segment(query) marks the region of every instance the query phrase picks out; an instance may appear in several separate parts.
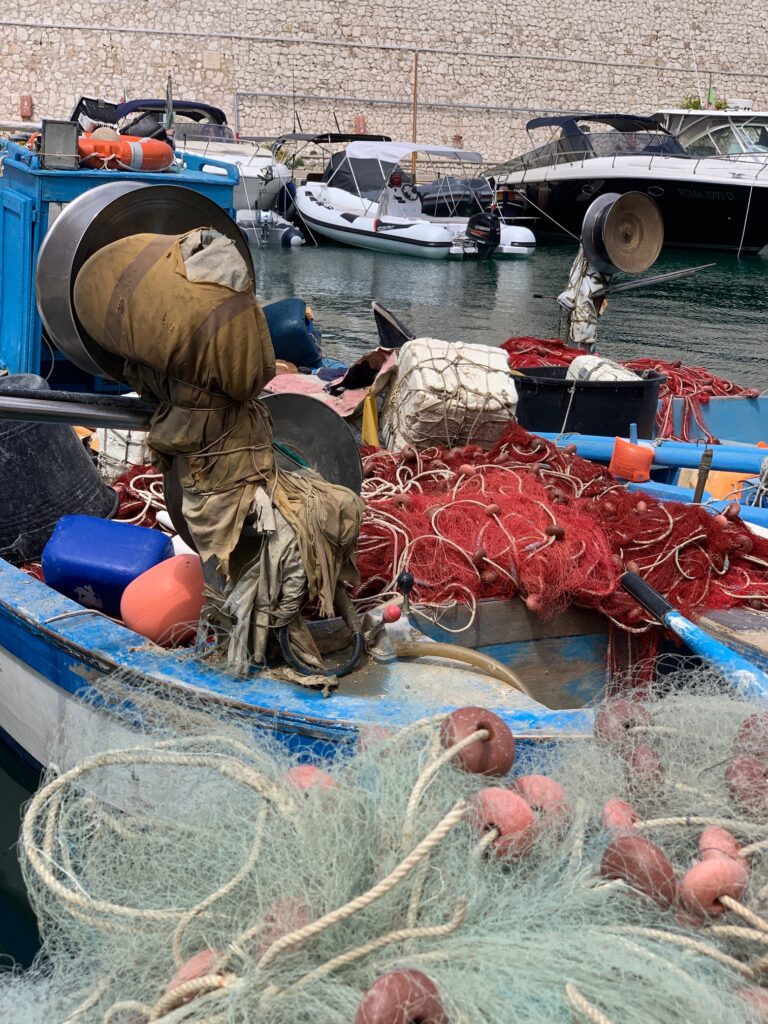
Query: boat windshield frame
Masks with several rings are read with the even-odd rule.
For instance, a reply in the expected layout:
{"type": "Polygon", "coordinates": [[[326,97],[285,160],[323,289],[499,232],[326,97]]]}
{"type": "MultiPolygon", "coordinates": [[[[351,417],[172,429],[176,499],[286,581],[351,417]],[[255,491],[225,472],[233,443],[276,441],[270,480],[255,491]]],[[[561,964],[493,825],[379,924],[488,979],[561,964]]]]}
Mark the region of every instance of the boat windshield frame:
{"type": "Polygon", "coordinates": [[[604,122],[596,117],[582,118],[577,117],[554,119],[538,119],[528,124],[527,128],[549,127],[553,129],[550,140],[504,163],[505,171],[523,171],[561,164],[580,163],[593,159],[639,156],[648,157],[670,157],[692,159],[673,135],[652,119],[627,119],[626,126],[610,128],[606,131],[592,131],[593,124],[610,124],[607,118],[604,122]]]}

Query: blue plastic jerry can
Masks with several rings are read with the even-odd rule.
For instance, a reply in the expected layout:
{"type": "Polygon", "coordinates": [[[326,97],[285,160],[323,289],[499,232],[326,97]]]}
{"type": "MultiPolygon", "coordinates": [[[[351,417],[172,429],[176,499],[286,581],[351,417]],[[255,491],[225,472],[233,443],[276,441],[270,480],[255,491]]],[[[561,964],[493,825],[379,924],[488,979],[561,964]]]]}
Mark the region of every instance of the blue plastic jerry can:
{"type": "Polygon", "coordinates": [[[103,612],[119,618],[121,596],[127,585],[150,568],[174,554],[171,539],[159,531],[125,523],[81,515],[67,515],[59,520],[42,554],[42,568],[45,582],[54,589],[83,605],[103,612]]]}

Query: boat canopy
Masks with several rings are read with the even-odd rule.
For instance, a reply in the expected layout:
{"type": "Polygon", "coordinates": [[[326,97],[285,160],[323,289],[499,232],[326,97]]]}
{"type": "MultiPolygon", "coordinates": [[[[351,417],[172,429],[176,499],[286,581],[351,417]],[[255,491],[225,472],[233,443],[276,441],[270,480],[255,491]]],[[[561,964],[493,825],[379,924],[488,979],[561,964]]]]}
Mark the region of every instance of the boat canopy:
{"type": "Polygon", "coordinates": [[[480,153],[438,145],[413,142],[381,141],[361,141],[350,143],[346,151],[347,157],[351,159],[369,159],[376,160],[396,166],[403,158],[415,153],[419,153],[440,156],[459,162],[482,163],[483,159],[480,153]]]}
{"type": "MultiPolygon", "coordinates": [[[[174,112],[196,122],[207,121],[214,124],[223,125],[228,123],[224,110],[202,102],[182,100],[173,100],[172,105],[174,112]]],[[[168,102],[164,99],[153,98],[155,99],[138,99],[119,104],[117,108],[117,118],[119,119],[131,113],[145,111],[154,113],[159,112],[164,113],[168,102]]]]}
{"type": "Polygon", "coordinates": [[[362,140],[384,142],[391,142],[391,136],[380,134],[331,132],[317,133],[300,133],[286,133],[274,139],[274,147],[278,148],[290,142],[303,142],[321,145],[329,145],[343,143],[349,143],[362,140]]]}
{"type": "Polygon", "coordinates": [[[349,159],[348,155],[349,148],[332,155],[323,173],[322,180],[327,183],[331,183],[335,187],[367,199],[376,200],[389,179],[390,175],[396,168],[397,164],[371,159],[349,159]]]}
{"type": "Polygon", "coordinates": [[[619,132],[637,132],[648,131],[653,132],[666,131],[655,118],[649,116],[616,114],[580,114],[538,117],[531,120],[526,124],[526,130],[544,127],[561,127],[566,135],[580,134],[579,122],[595,122],[601,124],[605,124],[619,132]]]}

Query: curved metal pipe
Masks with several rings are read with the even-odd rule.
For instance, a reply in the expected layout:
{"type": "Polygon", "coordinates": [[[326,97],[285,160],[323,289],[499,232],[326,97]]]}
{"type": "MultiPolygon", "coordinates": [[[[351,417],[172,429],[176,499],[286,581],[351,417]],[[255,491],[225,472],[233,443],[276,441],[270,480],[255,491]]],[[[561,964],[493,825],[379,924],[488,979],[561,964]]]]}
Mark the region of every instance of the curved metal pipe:
{"type": "Polygon", "coordinates": [[[439,657],[464,663],[474,667],[518,690],[532,699],[537,700],[529,689],[514,671],[496,659],[470,648],[448,643],[407,641],[398,641],[393,644],[394,653],[398,657],[439,657]]]}

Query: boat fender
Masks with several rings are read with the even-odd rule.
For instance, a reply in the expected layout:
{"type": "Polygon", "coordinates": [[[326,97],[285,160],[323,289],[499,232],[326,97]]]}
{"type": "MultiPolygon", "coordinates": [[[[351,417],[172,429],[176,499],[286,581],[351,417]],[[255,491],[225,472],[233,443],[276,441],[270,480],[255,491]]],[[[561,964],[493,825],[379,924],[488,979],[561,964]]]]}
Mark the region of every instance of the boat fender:
{"type": "Polygon", "coordinates": [[[410,969],[390,972],[379,977],[367,991],[359,1005],[355,1018],[355,1024],[448,1024],[448,1018],[441,1001],[437,987],[428,976],[417,970],[410,969]]]}
{"type": "Polygon", "coordinates": [[[81,165],[103,169],[116,169],[130,171],[163,171],[174,163],[174,152],[170,145],[157,139],[152,139],[123,135],[108,139],[98,137],[95,133],[85,133],[78,139],[78,149],[81,165]]]}
{"type": "Polygon", "coordinates": [[[121,617],[128,628],[165,647],[177,646],[195,636],[199,619],[204,603],[204,582],[201,559],[197,554],[178,554],[159,563],[146,571],[129,583],[122,595],[120,606],[121,617]]]}
{"type": "Polygon", "coordinates": [[[440,744],[447,750],[479,730],[484,729],[488,734],[487,739],[479,739],[458,752],[455,759],[461,768],[469,773],[487,776],[504,776],[510,771],[515,759],[515,741],[512,732],[500,717],[484,708],[469,706],[454,711],[447,715],[440,727],[440,744]]]}

